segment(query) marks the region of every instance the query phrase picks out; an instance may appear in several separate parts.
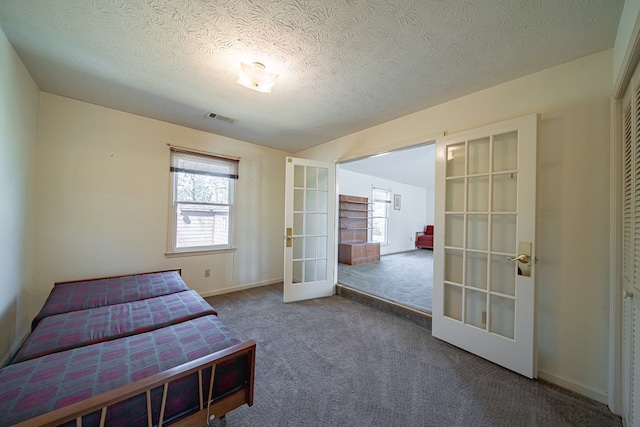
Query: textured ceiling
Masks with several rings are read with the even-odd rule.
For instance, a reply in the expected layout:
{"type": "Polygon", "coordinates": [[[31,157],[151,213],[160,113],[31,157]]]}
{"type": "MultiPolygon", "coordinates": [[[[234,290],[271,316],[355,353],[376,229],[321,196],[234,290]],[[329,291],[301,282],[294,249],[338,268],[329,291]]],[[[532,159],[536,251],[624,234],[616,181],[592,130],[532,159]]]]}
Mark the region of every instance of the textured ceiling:
{"type": "Polygon", "coordinates": [[[0,26],[41,90],[215,133],[294,153],[301,150],[479,90],[612,47],[624,0],[175,0],[0,0],[0,26]],[[280,75],[271,94],[256,93],[235,83],[240,61],[259,61],[280,75]],[[238,120],[236,124],[205,118],[210,111],[238,120]]]}

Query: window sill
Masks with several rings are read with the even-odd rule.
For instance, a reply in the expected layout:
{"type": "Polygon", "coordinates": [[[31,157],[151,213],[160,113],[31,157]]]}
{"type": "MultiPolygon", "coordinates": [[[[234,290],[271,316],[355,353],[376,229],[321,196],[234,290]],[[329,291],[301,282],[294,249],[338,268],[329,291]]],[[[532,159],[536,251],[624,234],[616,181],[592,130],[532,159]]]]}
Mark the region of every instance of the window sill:
{"type": "Polygon", "coordinates": [[[223,249],[218,249],[196,250],[189,251],[171,252],[166,252],[164,256],[168,258],[183,257],[199,256],[206,255],[210,255],[228,253],[234,253],[238,248],[225,248],[223,249]]]}

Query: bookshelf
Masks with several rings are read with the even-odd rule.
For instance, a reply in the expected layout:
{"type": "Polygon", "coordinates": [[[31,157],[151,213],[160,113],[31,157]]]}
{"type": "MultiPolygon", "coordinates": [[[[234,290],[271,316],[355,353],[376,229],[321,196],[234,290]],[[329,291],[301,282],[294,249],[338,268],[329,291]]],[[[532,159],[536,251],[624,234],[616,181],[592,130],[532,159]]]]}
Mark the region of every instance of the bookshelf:
{"type": "Polygon", "coordinates": [[[380,244],[377,242],[368,242],[369,231],[372,227],[371,220],[371,205],[366,197],[362,197],[346,195],[339,195],[339,220],[338,253],[338,262],[351,265],[355,265],[380,260],[380,244]]]}

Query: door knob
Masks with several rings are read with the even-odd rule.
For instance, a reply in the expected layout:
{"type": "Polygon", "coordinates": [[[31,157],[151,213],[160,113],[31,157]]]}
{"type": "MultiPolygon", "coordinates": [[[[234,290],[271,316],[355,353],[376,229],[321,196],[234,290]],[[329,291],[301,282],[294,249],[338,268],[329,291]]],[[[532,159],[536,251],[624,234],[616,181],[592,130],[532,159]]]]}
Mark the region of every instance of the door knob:
{"type": "Polygon", "coordinates": [[[532,269],[532,242],[520,241],[518,244],[517,252],[519,255],[512,257],[505,258],[510,262],[517,262],[517,274],[521,276],[531,277],[532,269]]]}
{"type": "Polygon", "coordinates": [[[529,263],[530,261],[530,256],[525,254],[521,254],[516,257],[507,257],[507,260],[511,262],[519,261],[520,262],[525,263],[529,263]]]}
{"type": "Polygon", "coordinates": [[[292,228],[287,228],[286,231],[286,247],[292,247],[292,243],[293,239],[292,234],[292,228]]]}

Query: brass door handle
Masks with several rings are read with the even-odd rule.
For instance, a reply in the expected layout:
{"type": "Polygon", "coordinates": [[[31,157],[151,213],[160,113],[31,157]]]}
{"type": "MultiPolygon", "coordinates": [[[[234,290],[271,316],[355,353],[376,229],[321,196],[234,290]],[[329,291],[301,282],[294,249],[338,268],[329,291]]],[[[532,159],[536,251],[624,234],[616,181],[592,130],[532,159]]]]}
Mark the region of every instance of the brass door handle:
{"type": "Polygon", "coordinates": [[[286,237],[285,235],[286,241],[286,247],[292,247],[292,243],[293,239],[292,234],[292,228],[287,228],[286,231],[286,237]]]}
{"type": "Polygon", "coordinates": [[[507,260],[511,262],[515,262],[518,261],[524,263],[529,263],[531,259],[529,255],[523,254],[521,254],[516,257],[507,257],[507,260]]]}

